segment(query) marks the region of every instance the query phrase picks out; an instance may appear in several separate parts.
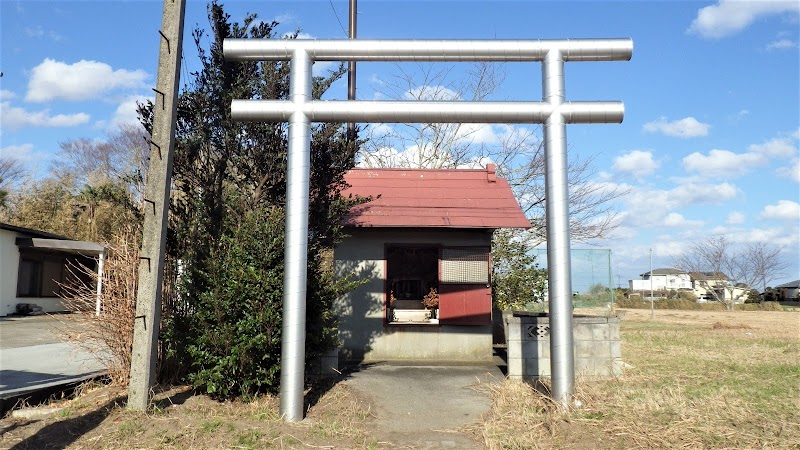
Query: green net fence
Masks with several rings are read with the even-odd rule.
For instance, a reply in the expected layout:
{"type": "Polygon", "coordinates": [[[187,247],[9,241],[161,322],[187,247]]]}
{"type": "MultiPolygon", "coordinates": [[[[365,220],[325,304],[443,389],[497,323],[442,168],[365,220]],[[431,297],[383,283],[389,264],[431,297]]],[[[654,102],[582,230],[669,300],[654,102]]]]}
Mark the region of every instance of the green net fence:
{"type": "MultiPolygon", "coordinates": [[[[609,307],[614,302],[615,294],[613,287],[613,278],[611,262],[611,249],[571,249],[571,281],[573,293],[573,307],[578,308],[609,307]]],[[[547,250],[543,248],[538,248],[533,250],[536,256],[536,263],[542,268],[547,268],[547,250]]],[[[546,303],[540,307],[547,310],[546,303]]]]}

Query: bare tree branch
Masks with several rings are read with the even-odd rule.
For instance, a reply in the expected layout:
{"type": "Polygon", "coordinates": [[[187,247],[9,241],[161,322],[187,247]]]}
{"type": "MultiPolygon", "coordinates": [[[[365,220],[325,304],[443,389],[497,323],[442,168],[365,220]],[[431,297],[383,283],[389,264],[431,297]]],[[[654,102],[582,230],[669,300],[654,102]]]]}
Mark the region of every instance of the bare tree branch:
{"type": "Polygon", "coordinates": [[[675,258],[674,266],[691,274],[696,284],[706,290],[714,300],[724,304],[728,310],[733,310],[734,305],[746,297],[748,288],[760,288],[765,289],[768,282],[782,275],[788,265],[780,256],[781,249],[764,243],[752,243],[737,245],[725,236],[719,236],[700,241],[694,242],[686,253],[675,258]]]}
{"type": "MultiPolygon", "coordinates": [[[[359,155],[362,165],[369,167],[428,168],[481,168],[491,161],[496,165],[498,175],[507,180],[526,215],[531,220],[532,230],[527,234],[531,244],[535,245],[545,240],[545,191],[544,187],[545,159],[543,143],[538,134],[539,127],[506,125],[433,123],[429,124],[403,124],[392,126],[381,125],[368,127],[368,142],[359,155]]],[[[452,65],[417,64],[410,69],[406,66],[398,65],[398,75],[382,82],[377,94],[383,98],[424,101],[478,101],[490,99],[506,76],[504,64],[483,62],[471,65],[465,75],[455,80],[452,65]]],[[[612,188],[593,182],[596,172],[592,165],[593,159],[572,157],[568,166],[572,239],[585,242],[606,236],[619,222],[612,201],[629,192],[621,188],[612,188]]]]}
{"type": "Polygon", "coordinates": [[[25,175],[25,168],[20,160],[11,155],[2,154],[0,157],[0,188],[6,188],[22,180],[25,175]]]}

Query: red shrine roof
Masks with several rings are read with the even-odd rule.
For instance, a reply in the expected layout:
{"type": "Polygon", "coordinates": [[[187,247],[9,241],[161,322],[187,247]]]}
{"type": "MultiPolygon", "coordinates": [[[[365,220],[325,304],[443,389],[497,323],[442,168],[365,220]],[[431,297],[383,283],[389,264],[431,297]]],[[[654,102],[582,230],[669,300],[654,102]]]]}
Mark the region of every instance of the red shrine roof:
{"type": "Polygon", "coordinates": [[[421,169],[352,169],[345,176],[345,181],[352,186],[342,193],[365,197],[372,196],[373,201],[353,207],[345,220],[345,225],[359,227],[426,227],[449,228],[530,228],[530,224],[517,202],[506,180],[496,177],[494,164],[489,164],[486,169],[455,169],[443,170],[421,169]]]}

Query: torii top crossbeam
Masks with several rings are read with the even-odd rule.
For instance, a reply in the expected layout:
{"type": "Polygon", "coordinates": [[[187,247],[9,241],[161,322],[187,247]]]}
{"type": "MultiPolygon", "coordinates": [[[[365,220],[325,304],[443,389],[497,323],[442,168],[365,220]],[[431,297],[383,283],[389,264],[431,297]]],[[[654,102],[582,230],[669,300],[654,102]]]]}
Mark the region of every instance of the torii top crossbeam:
{"type": "Polygon", "coordinates": [[[566,139],[566,123],[618,123],[622,121],[624,108],[621,102],[566,102],[564,90],[564,63],[571,61],[611,61],[630,60],[634,43],[628,39],[523,40],[281,40],[227,39],[222,43],[225,59],[245,61],[291,60],[290,100],[233,100],[231,112],[234,120],[289,122],[287,181],[287,208],[281,377],[281,414],[288,421],[302,420],[303,412],[307,229],[311,122],[460,123],[543,123],[545,154],[545,182],[551,345],[552,396],[564,406],[569,401],[574,389],[574,355],[572,331],[572,291],[571,284],[566,139]],[[542,61],[542,102],[496,102],[312,101],[311,68],[314,61],[433,61],[456,62],[483,61],[542,61]]]}
{"type": "Polygon", "coordinates": [[[564,61],[617,61],[630,60],[633,49],[632,39],[619,39],[514,40],[312,40],[290,39],[276,40],[224,39],[224,57],[233,60],[290,60],[295,51],[304,50],[314,61],[431,61],[450,62],[505,61],[509,62],[542,61],[550,50],[560,51],[564,61]]]}

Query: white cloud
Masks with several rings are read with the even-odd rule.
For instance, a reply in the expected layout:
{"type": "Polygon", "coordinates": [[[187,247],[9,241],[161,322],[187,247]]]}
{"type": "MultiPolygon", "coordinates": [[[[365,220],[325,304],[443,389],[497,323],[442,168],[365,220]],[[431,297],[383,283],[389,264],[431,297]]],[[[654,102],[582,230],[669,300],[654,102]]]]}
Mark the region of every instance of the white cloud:
{"type": "Polygon", "coordinates": [[[773,50],[777,50],[797,48],[798,44],[792,40],[786,39],[779,39],[781,40],[774,41],[768,44],[765,48],[769,51],[773,50]]]}
{"type": "Polygon", "coordinates": [[[25,143],[27,144],[16,145],[12,145],[0,148],[0,156],[8,157],[12,157],[20,161],[25,161],[29,160],[32,153],[34,147],[33,144],[25,143]]]}
{"type": "Polygon", "coordinates": [[[717,4],[701,8],[687,31],[691,33],[698,34],[702,37],[716,39],[735,34],[743,30],[760,18],[772,15],[800,12],[800,3],[795,0],[781,1],[760,1],[720,0],[717,4]]]}
{"type": "Polygon", "coordinates": [[[1,89],[0,92],[0,100],[7,100],[12,99],[16,97],[15,93],[9,90],[1,89]]]}
{"type": "Polygon", "coordinates": [[[469,123],[465,123],[459,125],[456,134],[456,141],[460,144],[495,144],[499,142],[499,139],[492,125],[488,124],[469,123]]]}
{"type": "Polygon", "coordinates": [[[798,154],[798,150],[789,139],[775,138],[760,144],[752,144],[747,148],[752,152],[760,153],[770,157],[774,157],[787,158],[795,156],[798,154]]]}
{"type": "Polygon", "coordinates": [[[726,224],[731,225],[736,225],[744,223],[746,219],[745,215],[743,213],[736,211],[729,213],[726,219],[726,224]]]}
{"type": "Polygon", "coordinates": [[[677,228],[680,227],[699,227],[703,225],[703,221],[688,220],[684,218],[684,216],[678,213],[673,212],[666,215],[663,219],[663,225],[669,227],[677,228]]]}
{"type": "Polygon", "coordinates": [[[800,221],[800,203],[789,200],[779,200],[777,204],[765,206],[759,216],[761,219],[784,220],[800,221]]]}
{"type": "Polygon", "coordinates": [[[637,177],[641,177],[649,175],[655,171],[661,164],[654,160],[652,152],[647,151],[634,150],[626,154],[616,157],[614,161],[613,167],[615,171],[637,177]]]}
{"type": "Polygon", "coordinates": [[[747,243],[762,242],[789,249],[793,248],[797,248],[798,243],[800,243],[800,232],[796,226],[793,228],[783,228],[779,227],[767,228],[755,228],[743,230],[728,234],[732,241],[736,242],[747,243]]]}
{"type": "Polygon", "coordinates": [[[96,98],[113,89],[142,87],[148,74],[142,70],[131,71],[123,69],[114,70],[110,65],[101,62],[84,60],[71,64],[47,58],[32,70],[25,99],[32,102],[43,102],[55,99],[72,100],[86,100],[96,98]]]}
{"type": "Polygon", "coordinates": [[[672,225],[683,224],[687,227],[692,226],[696,228],[702,226],[702,222],[685,220],[680,214],[670,216],[670,214],[677,210],[697,205],[715,205],[725,203],[738,195],[739,191],[735,185],[728,183],[715,184],[691,183],[681,185],[669,190],[651,189],[644,189],[624,184],[617,184],[612,182],[602,183],[629,191],[622,199],[627,209],[621,217],[625,226],[642,229],[663,226],[667,223],[672,225]]]}
{"type": "Polygon", "coordinates": [[[377,138],[394,133],[394,129],[392,125],[383,123],[370,123],[366,125],[366,130],[370,138],[377,138]]]}
{"type": "Polygon", "coordinates": [[[733,198],[737,195],[738,191],[737,187],[730,183],[722,183],[718,184],[687,184],[679,186],[669,192],[672,199],[682,206],[687,205],[710,204],[720,204],[733,198]]]}
{"type": "MultiPolygon", "coordinates": [[[[735,153],[727,150],[711,149],[706,156],[699,152],[695,152],[683,158],[683,166],[686,171],[704,176],[708,176],[730,178],[744,175],[759,166],[766,164],[770,159],[777,158],[787,159],[798,155],[798,149],[789,138],[774,138],[759,144],[748,145],[748,152],[742,153],[735,153]]],[[[784,167],[777,172],[792,178],[791,172],[784,167]]]]}
{"type": "Polygon", "coordinates": [[[655,243],[652,247],[654,254],[663,257],[674,257],[685,253],[689,246],[689,243],[681,239],[674,239],[670,237],[662,237],[663,241],[655,243]]]}
{"type": "Polygon", "coordinates": [[[741,120],[748,116],[750,113],[750,111],[746,109],[742,109],[736,113],[734,117],[735,120],[741,120]]]}
{"type": "Polygon", "coordinates": [[[45,30],[41,25],[34,27],[25,27],[23,31],[27,37],[36,38],[40,38],[47,37],[56,42],[60,41],[64,38],[59,34],[52,30],[45,30]]]}
{"type": "Polygon", "coordinates": [[[643,129],[648,132],[658,132],[670,136],[684,138],[707,136],[711,125],[700,122],[693,117],[688,117],[670,122],[669,123],[665,117],[661,117],[654,121],[644,124],[643,129]]]}
{"type": "Polygon", "coordinates": [[[460,94],[444,86],[436,85],[424,85],[408,90],[404,95],[406,100],[438,101],[454,101],[463,99],[460,94]]]}
{"type": "Polygon", "coordinates": [[[430,145],[412,145],[401,151],[389,146],[385,146],[373,151],[361,153],[360,160],[357,165],[361,167],[420,168],[456,168],[463,169],[482,168],[493,161],[487,157],[474,157],[456,164],[455,160],[448,153],[441,151],[437,151],[430,145]]]}
{"type": "Polygon", "coordinates": [[[312,67],[312,76],[320,76],[327,77],[329,74],[329,70],[338,70],[339,62],[333,61],[315,61],[312,67]]]}
{"type": "Polygon", "coordinates": [[[36,112],[30,112],[22,108],[11,106],[10,102],[2,102],[0,105],[0,124],[4,130],[14,130],[28,126],[41,127],[66,127],[80,125],[88,122],[91,117],[85,113],[51,115],[47,109],[36,112]]]}
{"type": "Polygon", "coordinates": [[[122,125],[131,124],[139,124],[137,109],[137,102],[142,103],[153,99],[142,95],[128,96],[123,102],[118,105],[110,122],[110,127],[116,130],[122,125]]]}
{"type": "Polygon", "coordinates": [[[736,153],[725,150],[713,149],[706,155],[695,152],[683,158],[683,166],[686,171],[712,177],[717,177],[730,178],[740,176],[748,172],[757,166],[764,164],[767,160],[764,155],[757,153],[736,153]]]}
{"type": "Polygon", "coordinates": [[[776,170],[776,173],[780,176],[788,178],[792,180],[797,183],[800,183],[800,158],[794,160],[787,166],[781,167],[776,170]]]}
{"type": "Polygon", "coordinates": [[[290,13],[285,13],[279,15],[274,18],[274,21],[278,22],[280,24],[286,24],[295,21],[295,16],[290,13]]]}

